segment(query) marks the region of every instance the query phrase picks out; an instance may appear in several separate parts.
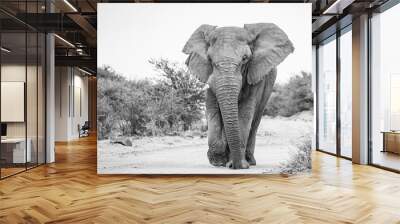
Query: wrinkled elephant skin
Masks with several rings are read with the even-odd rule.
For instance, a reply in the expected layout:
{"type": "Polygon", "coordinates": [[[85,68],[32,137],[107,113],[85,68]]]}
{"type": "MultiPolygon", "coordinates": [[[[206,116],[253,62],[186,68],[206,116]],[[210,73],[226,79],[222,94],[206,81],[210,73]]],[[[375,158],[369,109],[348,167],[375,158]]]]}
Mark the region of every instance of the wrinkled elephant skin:
{"type": "Polygon", "coordinates": [[[208,83],[209,87],[206,91],[206,103],[208,127],[208,141],[209,149],[207,154],[211,164],[215,166],[226,166],[233,169],[245,169],[252,165],[256,165],[254,153],[256,133],[265,107],[273,89],[277,73],[276,67],[294,50],[292,43],[284,32],[274,24],[269,23],[245,24],[244,28],[234,27],[219,27],[208,25],[201,25],[191,36],[184,47],[183,52],[188,55],[186,63],[192,73],[198,77],[202,82],[208,83]]]}

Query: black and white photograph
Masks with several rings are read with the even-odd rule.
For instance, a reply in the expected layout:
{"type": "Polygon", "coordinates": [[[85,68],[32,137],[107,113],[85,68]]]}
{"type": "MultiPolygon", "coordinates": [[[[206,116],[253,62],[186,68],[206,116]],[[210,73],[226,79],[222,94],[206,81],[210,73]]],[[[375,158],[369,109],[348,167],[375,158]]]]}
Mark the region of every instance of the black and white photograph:
{"type": "Polygon", "coordinates": [[[311,14],[311,5],[305,4],[176,4],[119,4],[105,3],[98,6],[97,103],[97,161],[97,173],[102,174],[291,174],[310,171],[311,167],[311,152],[314,123],[314,95],[312,91],[311,14]],[[288,16],[282,17],[283,12],[288,16]]]}

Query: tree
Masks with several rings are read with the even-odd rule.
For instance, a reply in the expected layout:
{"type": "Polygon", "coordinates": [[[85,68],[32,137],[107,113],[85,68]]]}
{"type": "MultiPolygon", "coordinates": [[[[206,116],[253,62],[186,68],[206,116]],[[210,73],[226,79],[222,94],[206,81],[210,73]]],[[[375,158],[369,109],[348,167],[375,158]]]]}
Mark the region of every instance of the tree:
{"type": "Polygon", "coordinates": [[[205,85],[192,76],[187,69],[177,66],[177,64],[164,59],[149,61],[159,73],[160,77],[154,80],[129,80],[115,72],[111,67],[107,66],[98,69],[98,119],[99,139],[109,138],[116,135],[123,135],[127,136],[140,135],[153,135],[175,134],[182,130],[187,130],[191,129],[193,123],[199,121],[203,116],[205,96],[203,90],[205,85]]]}
{"type": "Polygon", "coordinates": [[[312,110],[313,106],[313,94],[311,90],[311,74],[305,72],[301,72],[301,74],[290,78],[287,84],[275,84],[273,91],[270,98],[264,111],[264,115],[275,116],[280,116],[289,117],[293,115],[302,111],[312,110]]]}
{"type": "MultiPolygon", "coordinates": [[[[179,120],[183,122],[183,129],[187,130],[191,128],[193,122],[201,119],[202,114],[201,112],[204,108],[205,97],[204,90],[205,84],[201,82],[193,75],[185,68],[179,68],[176,63],[172,63],[167,60],[163,59],[156,60],[152,59],[153,60],[148,61],[155,66],[155,67],[160,73],[164,78],[161,82],[163,85],[173,90],[175,94],[174,103],[176,107],[180,111],[173,111],[180,117],[176,120],[179,120]]],[[[175,120],[171,113],[169,115],[170,119],[175,120]]]]}

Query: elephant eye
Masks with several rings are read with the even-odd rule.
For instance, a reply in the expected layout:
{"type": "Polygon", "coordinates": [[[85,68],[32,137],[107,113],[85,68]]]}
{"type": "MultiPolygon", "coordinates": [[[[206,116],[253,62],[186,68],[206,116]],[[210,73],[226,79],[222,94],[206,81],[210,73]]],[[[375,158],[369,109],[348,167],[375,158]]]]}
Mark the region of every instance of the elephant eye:
{"type": "Polygon", "coordinates": [[[242,58],[243,61],[247,61],[249,57],[248,55],[244,55],[242,58]]]}
{"type": "Polygon", "coordinates": [[[215,44],[216,40],[216,38],[215,37],[211,37],[209,42],[211,46],[215,44]]]}

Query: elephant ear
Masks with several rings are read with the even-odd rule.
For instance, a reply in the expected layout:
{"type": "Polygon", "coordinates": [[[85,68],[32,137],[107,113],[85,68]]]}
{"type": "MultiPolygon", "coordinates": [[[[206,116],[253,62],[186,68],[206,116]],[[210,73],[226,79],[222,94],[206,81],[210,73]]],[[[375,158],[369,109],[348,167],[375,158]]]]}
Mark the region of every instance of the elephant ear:
{"type": "Polygon", "coordinates": [[[291,42],[287,36],[279,27],[274,24],[270,23],[258,23],[254,24],[245,24],[244,28],[249,32],[253,39],[252,48],[253,53],[251,59],[248,63],[248,67],[247,80],[250,85],[255,84],[262,80],[269,72],[283,61],[288,55],[294,51],[294,48],[291,42]]]}
{"type": "Polygon", "coordinates": [[[207,82],[209,76],[212,72],[212,66],[208,59],[207,54],[207,50],[209,46],[208,41],[208,37],[211,32],[215,30],[216,26],[206,25],[201,25],[191,36],[185,45],[182,52],[189,55],[186,61],[186,64],[191,72],[192,72],[203,82],[207,82]]]}

